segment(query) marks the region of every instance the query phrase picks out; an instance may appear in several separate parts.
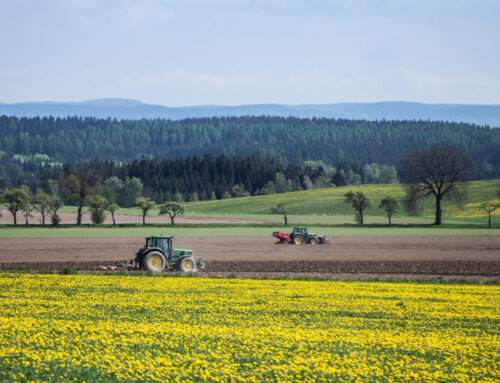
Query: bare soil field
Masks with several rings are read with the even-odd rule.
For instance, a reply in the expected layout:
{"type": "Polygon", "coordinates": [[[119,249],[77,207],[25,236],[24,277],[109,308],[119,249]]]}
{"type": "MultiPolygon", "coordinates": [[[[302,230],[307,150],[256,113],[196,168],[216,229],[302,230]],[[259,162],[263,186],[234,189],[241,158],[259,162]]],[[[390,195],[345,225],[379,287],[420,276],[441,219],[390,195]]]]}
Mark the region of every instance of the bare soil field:
{"type": "MultiPolygon", "coordinates": [[[[187,216],[179,216],[175,218],[175,223],[256,223],[277,222],[281,222],[280,218],[276,221],[270,220],[243,219],[228,217],[209,217],[187,216]]],[[[142,223],[142,216],[125,214],[115,214],[115,220],[117,224],[134,223],[142,223]]],[[[78,214],[70,212],[60,212],[61,224],[75,224],[78,214]]],[[[170,224],[170,216],[149,215],[145,218],[147,223],[165,223],[170,224]]],[[[13,218],[10,212],[5,209],[0,209],[0,224],[13,224],[13,218]]],[[[42,224],[42,219],[40,213],[34,211],[28,221],[31,224],[42,224]]],[[[87,224],[91,224],[90,213],[83,213],[82,218],[82,223],[87,224]]],[[[25,224],[25,218],[22,214],[18,213],[17,218],[18,225],[25,224]]],[[[113,224],[112,219],[110,214],[108,214],[104,223],[107,224],[113,224]]],[[[46,217],[46,223],[50,224],[50,217],[46,217]]]]}
{"type": "MultiPolygon", "coordinates": [[[[234,273],[275,275],[352,275],[371,276],[375,275],[410,276],[475,276],[499,278],[500,274],[500,236],[337,236],[327,245],[277,245],[273,237],[176,237],[173,246],[193,249],[196,258],[201,257],[207,264],[206,274],[234,273]]],[[[132,259],[139,248],[143,246],[144,239],[139,237],[122,238],[118,237],[93,238],[0,239],[0,269],[56,269],[71,268],[79,270],[101,270],[103,266],[119,264],[123,261],[132,259]]]]}

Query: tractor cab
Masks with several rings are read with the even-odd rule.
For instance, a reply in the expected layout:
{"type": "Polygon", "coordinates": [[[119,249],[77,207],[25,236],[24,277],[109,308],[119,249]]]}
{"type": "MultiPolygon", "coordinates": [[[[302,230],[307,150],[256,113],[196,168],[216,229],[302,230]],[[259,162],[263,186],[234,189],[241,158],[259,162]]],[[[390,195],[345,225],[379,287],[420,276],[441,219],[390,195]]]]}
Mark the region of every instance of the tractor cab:
{"type": "Polygon", "coordinates": [[[153,237],[148,237],[146,238],[146,242],[145,249],[157,248],[162,250],[166,255],[171,253],[170,252],[171,248],[172,250],[172,236],[151,236],[153,237]]]}
{"type": "Polygon", "coordinates": [[[293,230],[293,235],[297,235],[299,234],[306,238],[307,234],[307,227],[294,227],[293,230]]]}

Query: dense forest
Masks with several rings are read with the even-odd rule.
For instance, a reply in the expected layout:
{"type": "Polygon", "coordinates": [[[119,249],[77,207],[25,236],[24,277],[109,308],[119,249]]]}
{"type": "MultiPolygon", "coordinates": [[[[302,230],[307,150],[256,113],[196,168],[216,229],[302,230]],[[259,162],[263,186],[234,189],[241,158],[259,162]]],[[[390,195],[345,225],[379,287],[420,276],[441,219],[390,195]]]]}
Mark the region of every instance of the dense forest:
{"type": "Polygon", "coordinates": [[[307,161],[303,163],[291,163],[287,165],[281,160],[275,157],[260,155],[228,157],[222,154],[217,156],[209,154],[202,157],[193,156],[182,159],[146,159],[120,164],[110,161],[95,160],[78,164],[66,163],[62,167],[44,166],[38,175],[27,182],[28,189],[33,193],[40,189],[50,194],[55,181],[64,203],[72,203],[72,194],[67,187],[67,181],[74,176],[87,180],[94,190],[108,199],[125,207],[133,205],[135,198],[141,195],[148,197],[158,203],[169,201],[183,202],[188,201],[222,199],[226,198],[280,193],[339,185],[369,183],[392,183],[397,182],[396,168],[392,166],[380,166],[376,164],[362,165],[349,161],[338,161],[335,168],[325,164],[321,161],[307,161]]]}
{"type": "Polygon", "coordinates": [[[68,161],[76,163],[97,159],[119,163],[145,159],[184,159],[188,157],[223,154],[229,157],[250,155],[258,153],[276,158],[286,164],[308,160],[321,160],[326,165],[335,167],[339,161],[349,161],[362,165],[374,163],[389,166],[398,166],[400,157],[410,150],[429,146],[434,143],[444,142],[454,145],[475,160],[477,178],[500,178],[500,130],[470,124],[429,121],[387,121],[343,120],[320,118],[309,119],[274,117],[234,117],[187,119],[179,121],[161,120],[120,120],[70,117],[66,118],[23,118],[0,116],[0,183],[11,185],[23,183],[37,175],[43,165],[60,165],[68,161]]]}

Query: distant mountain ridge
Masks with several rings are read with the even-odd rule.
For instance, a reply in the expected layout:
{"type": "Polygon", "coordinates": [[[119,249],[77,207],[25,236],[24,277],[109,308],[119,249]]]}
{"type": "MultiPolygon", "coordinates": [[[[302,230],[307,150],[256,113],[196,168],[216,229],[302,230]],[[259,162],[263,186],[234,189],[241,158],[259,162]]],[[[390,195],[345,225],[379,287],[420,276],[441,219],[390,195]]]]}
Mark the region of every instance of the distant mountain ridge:
{"type": "Polygon", "coordinates": [[[471,123],[479,125],[487,125],[491,127],[500,127],[500,105],[431,104],[427,104],[412,102],[393,102],[312,104],[295,105],[275,104],[263,104],[232,106],[216,105],[208,105],[177,107],[171,107],[149,104],[136,100],[113,98],[82,101],[83,102],[44,102],[0,103],[0,115],[23,117],[49,116],[60,117],[75,116],[86,117],[126,119],[154,119],[158,118],[176,120],[190,118],[256,115],[309,118],[323,118],[378,120],[424,120],[458,122],[471,123]]]}

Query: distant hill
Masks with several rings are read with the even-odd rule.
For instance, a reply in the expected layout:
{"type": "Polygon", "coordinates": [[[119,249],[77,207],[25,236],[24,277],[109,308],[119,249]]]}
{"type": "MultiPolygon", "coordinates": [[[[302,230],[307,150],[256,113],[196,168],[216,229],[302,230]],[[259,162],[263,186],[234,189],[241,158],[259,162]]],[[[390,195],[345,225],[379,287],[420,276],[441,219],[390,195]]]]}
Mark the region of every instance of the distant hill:
{"type": "Polygon", "coordinates": [[[136,100],[120,99],[99,99],[80,102],[50,102],[0,103],[0,115],[23,117],[49,116],[60,117],[75,116],[86,117],[126,119],[150,119],[161,118],[175,120],[189,118],[235,116],[269,116],[310,118],[317,117],[364,120],[424,120],[458,122],[462,122],[495,127],[500,127],[500,105],[428,104],[409,102],[346,103],[290,105],[270,104],[243,105],[239,106],[208,105],[181,107],[170,107],[148,104],[136,100]]]}

